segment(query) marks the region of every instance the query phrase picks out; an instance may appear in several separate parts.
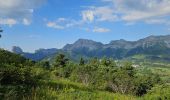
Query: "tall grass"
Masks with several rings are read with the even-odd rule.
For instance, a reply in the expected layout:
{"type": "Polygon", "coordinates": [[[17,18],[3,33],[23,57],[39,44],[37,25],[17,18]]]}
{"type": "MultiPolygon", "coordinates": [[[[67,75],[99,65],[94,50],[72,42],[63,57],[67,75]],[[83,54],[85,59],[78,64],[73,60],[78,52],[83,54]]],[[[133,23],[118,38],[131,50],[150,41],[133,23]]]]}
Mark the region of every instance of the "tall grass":
{"type": "Polygon", "coordinates": [[[33,91],[31,95],[22,98],[25,100],[135,100],[139,98],[129,95],[124,95],[116,93],[117,94],[113,93],[107,92],[106,91],[92,90],[81,84],[68,81],[69,80],[62,80],[58,81],[44,82],[45,83],[41,86],[33,90],[31,91],[33,91]]]}

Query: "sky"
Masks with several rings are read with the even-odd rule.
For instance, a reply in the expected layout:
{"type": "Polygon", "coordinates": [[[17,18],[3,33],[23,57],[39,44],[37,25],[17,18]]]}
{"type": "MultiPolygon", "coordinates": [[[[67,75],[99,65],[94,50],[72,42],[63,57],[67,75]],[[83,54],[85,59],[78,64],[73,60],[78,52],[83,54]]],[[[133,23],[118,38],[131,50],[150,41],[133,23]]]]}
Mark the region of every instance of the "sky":
{"type": "Polygon", "coordinates": [[[170,0],[0,0],[0,26],[4,31],[0,40],[0,48],[4,48],[10,50],[13,46],[17,46],[21,47],[24,51],[29,52],[34,52],[34,50],[41,48],[62,48],[64,45],[72,43],[79,39],[88,39],[104,43],[108,43],[112,40],[116,40],[123,39],[133,41],[152,35],[170,35],[170,0]]]}

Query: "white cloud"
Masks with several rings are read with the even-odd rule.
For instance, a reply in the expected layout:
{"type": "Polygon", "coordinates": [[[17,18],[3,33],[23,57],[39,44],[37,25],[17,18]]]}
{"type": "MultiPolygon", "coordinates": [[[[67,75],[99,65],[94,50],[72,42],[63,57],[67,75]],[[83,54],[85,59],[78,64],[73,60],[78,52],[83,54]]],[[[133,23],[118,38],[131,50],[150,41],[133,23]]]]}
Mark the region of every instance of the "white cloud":
{"type": "Polygon", "coordinates": [[[31,23],[31,21],[25,18],[23,20],[23,24],[26,25],[30,25],[31,23]]]}
{"type": "Polygon", "coordinates": [[[47,25],[47,27],[58,29],[64,29],[64,27],[59,25],[56,24],[58,23],[52,22],[48,22],[47,25]]]}
{"type": "Polygon", "coordinates": [[[46,22],[46,26],[52,28],[59,29],[63,29],[70,28],[75,26],[79,26],[85,23],[83,22],[85,21],[81,20],[68,19],[64,18],[59,18],[53,21],[48,21],[47,19],[43,20],[46,22]]]}
{"type": "Polygon", "coordinates": [[[89,7],[89,9],[87,10],[82,11],[82,17],[83,21],[87,22],[90,21],[88,22],[99,21],[114,21],[118,20],[118,16],[117,16],[112,8],[107,6],[102,6],[104,7],[89,7]]]}
{"type": "Polygon", "coordinates": [[[18,23],[15,19],[9,18],[6,19],[0,18],[0,24],[5,25],[9,25],[10,27],[18,23]]]}
{"type": "Polygon", "coordinates": [[[67,28],[75,27],[79,27],[81,29],[88,32],[101,33],[106,33],[112,31],[110,29],[106,28],[99,27],[95,27],[91,29],[92,28],[84,28],[84,25],[88,22],[90,21],[88,20],[82,20],[84,19],[80,20],[76,20],[64,18],[59,18],[54,21],[48,21],[47,19],[43,20],[46,22],[46,26],[50,28],[58,29],[59,30],[63,30],[67,28]]]}
{"type": "Polygon", "coordinates": [[[114,7],[115,5],[115,10],[119,12],[118,13],[122,14],[121,19],[127,21],[135,21],[144,20],[150,18],[160,17],[164,16],[169,15],[170,11],[170,1],[168,0],[111,0],[111,2],[113,2],[114,7]]]}
{"type": "MultiPolygon", "coordinates": [[[[13,19],[17,21],[18,23],[22,23],[27,25],[30,24],[30,20],[29,22],[28,24],[28,19],[31,20],[32,15],[34,11],[34,9],[35,9],[41,5],[41,4],[45,2],[45,0],[0,0],[0,18],[7,19],[13,19]]],[[[3,24],[2,22],[1,24],[3,24]]],[[[17,24],[16,22],[15,24],[17,24]]]]}
{"type": "Polygon", "coordinates": [[[98,27],[96,27],[91,31],[98,33],[106,33],[112,31],[110,29],[98,27]]]}
{"type": "MultiPolygon", "coordinates": [[[[50,27],[58,29],[62,29],[69,28],[75,26],[79,26],[87,24],[92,24],[90,23],[97,22],[97,23],[94,24],[98,24],[98,22],[109,21],[110,22],[120,21],[124,21],[126,22],[125,25],[133,25],[138,22],[144,22],[148,24],[163,24],[170,25],[170,21],[168,17],[169,17],[170,13],[170,0],[101,0],[102,2],[101,6],[82,6],[84,10],[82,11],[81,12],[81,17],[83,17],[79,20],[70,19],[62,18],[58,18],[57,20],[53,21],[47,21],[47,26],[50,27]]],[[[108,32],[111,30],[109,29],[96,27],[90,31],[97,32],[108,32]]]]}
{"type": "Polygon", "coordinates": [[[94,12],[90,10],[85,10],[87,11],[82,11],[82,17],[83,21],[91,22],[94,21],[94,12]]]}
{"type": "Polygon", "coordinates": [[[118,18],[117,14],[116,16],[114,10],[113,11],[111,7],[103,6],[105,7],[98,7],[94,9],[95,15],[97,18],[97,20],[102,21],[116,21],[118,18]]]}
{"type": "MultiPolygon", "coordinates": [[[[91,11],[92,14],[93,12],[93,20],[102,21],[125,21],[128,23],[134,23],[139,21],[143,21],[147,23],[153,23],[158,24],[162,23],[167,24],[167,22],[163,21],[166,17],[170,15],[170,0],[102,0],[102,2],[104,2],[102,6],[98,6],[91,8],[86,8],[88,9],[84,11],[91,11]]],[[[167,18],[166,21],[168,20],[167,18]]]]}

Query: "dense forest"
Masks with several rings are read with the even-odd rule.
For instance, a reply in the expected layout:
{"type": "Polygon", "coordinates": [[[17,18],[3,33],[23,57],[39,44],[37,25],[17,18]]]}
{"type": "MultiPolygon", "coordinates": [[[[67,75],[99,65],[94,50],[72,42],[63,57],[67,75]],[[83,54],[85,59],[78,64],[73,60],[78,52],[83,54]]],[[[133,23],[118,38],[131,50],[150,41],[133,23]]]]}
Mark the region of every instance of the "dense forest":
{"type": "Polygon", "coordinates": [[[83,58],[80,58],[79,62],[74,62],[63,54],[58,54],[55,58],[55,62],[51,63],[47,61],[37,61],[39,62],[32,61],[21,56],[10,52],[5,50],[0,49],[0,99],[5,100],[67,100],[127,100],[170,100],[170,87],[168,79],[164,79],[157,73],[155,73],[147,69],[143,69],[136,67],[134,67],[132,63],[124,61],[120,62],[116,61],[113,59],[104,57],[101,59],[95,57],[88,60],[84,60],[83,58]]]}

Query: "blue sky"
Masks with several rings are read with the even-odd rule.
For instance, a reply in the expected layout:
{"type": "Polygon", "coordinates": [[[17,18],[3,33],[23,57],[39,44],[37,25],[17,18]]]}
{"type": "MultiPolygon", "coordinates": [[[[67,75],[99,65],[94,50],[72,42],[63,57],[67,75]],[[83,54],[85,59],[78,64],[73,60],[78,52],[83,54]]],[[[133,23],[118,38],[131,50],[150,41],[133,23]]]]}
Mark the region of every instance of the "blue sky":
{"type": "Polygon", "coordinates": [[[37,49],[42,48],[62,48],[65,44],[74,42],[80,38],[86,39],[90,39],[104,43],[108,43],[112,40],[124,39],[133,41],[152,35],[165,35],[170,34],[170,0],[4,0],[0,0],[0,27],[2,27],[4,31],[0,40],[0,47],[10,50],[12,46],[19,46],[25,51],[32,52],[37,49]]]}

